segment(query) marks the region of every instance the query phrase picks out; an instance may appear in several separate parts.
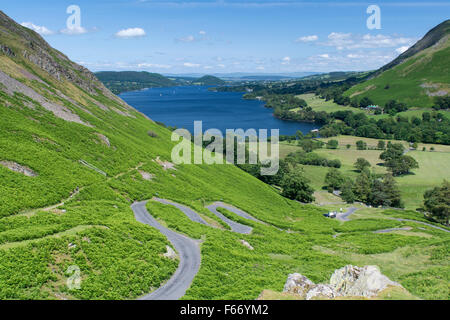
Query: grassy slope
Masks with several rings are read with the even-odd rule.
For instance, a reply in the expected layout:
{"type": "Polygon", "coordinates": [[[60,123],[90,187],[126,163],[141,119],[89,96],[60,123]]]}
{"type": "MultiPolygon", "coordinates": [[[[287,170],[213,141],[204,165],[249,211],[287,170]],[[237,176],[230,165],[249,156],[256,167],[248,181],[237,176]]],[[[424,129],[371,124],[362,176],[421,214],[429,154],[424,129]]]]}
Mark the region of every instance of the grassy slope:
{"type": "Polygon", "coordinates": [[[450,91],[449,82],[450,84],[450,41],[447,40],[446,44],[440,46],[438,51],[436,48],[429,48],[418,54],[410,58],[401,64],[391,69],[386,71],[374,78],[354,86],[345,93],[346,96],[360,98],[368,97],[378,105],[383,105],[388,101],[393,99],[405,103],[411,107],[429,107],[433,106],[433,98],[426,94],[427,90],[431,92],[436,92],[442,90],[450,91]],[[420,86],[429,83],[439,85],[436,89],[423,88],[420,86]],[[385,89],[386,85],[389,85],[389,89],[385,89]]]}
{"type": "MultiPolygon", "coordinates": [[[[135,221],[130,205],[135,200],[149,199],[156,195],[183,203],[217,221],[203,206],[209,202],[220,200],[237,206],[272,225],[297,232],[286,233],[269,226],[254,225],[254,234],[246,236],[209,228],[193,223],[173,208],[150,202],[149,211],[171,228],[205,241],[202,245],[202,266],[186,298],[256,298],[263,289],[281,290],[289,272],[301,272],[317,282],[327,280],[334,270],[353,261],[345,257],[345,251],[355,252],[363,255],[390,252],[407,245],[418,249],[427,248],[441,252],[449,247],[447,234],[430,231],[432,239],[400,235],[370,234],[370,230],[401,225],[397,221],[366,220],[342,226],[338,222],[322,217],[324,210],[313,206],[305,206],[281,197],[270,187],[232,166],[178,165],[176,171],[165,171],[154,159],[170,160],[172,145],[168,130],[148,120],[136,111],[128,110],[132,117],[126,117],[115,112],[102,110],[92,100],[123,110],[124,106],[100,93],[92,96],[67,80],[61,83],[36,66],[20,58],[12,59],[0,56],[0,69],[57,102],[64,104],[94,127],[63,121],[39,106],[32,109],[25,106],[26,97],[19,95],[11,96],[0,90],[0,159],[14,161],[30,168],[40,175],[28,177],[0,166],[0,298],[5,299],[115,299],[134,298],[159,286],[173,274],[178,262],[161,257],[169,243],[158,231],[135,221]],[[81,290],[70,291],[66,286],[68,266],[77,265],[81,270],[82,281],[81,290]],[[59,90],[85,108],[84,112],[72,103],[47,92],[47,85],[23,76],[24,69],[46,82],[50,91],[59,90]],[[80,164],[81,158],[107,173],[107,178],[80,164]],[[343,254],[325,253],[313,246],[337,248],[343,254]],[[59,203],[65,199],[65,204],[60,208],[46,211],[38,209],[59,203]],[[246,239],[256,250],[250,251],[239,243],[238,239],[246,239]],[[110,148],[99,140],[97,132],[107,136],[111,144],[110,148]],[[153,181],[144,180],[138,170],[154,174],[153,181]],[[78,186],[81,191],[69,200],[70,195],[78,186]],[[335,232],[345,233],[343,237],[331,238],[335,232]],[[149,129],[159,136],[153,139],[147,133],[149,129]]],[[[447,256],[437,256],[438,265],[432,258],[420,261],[421,273],[404,273],[401,278],[386,268],[387,275],[405,284],[408,290],[421,297],[447,299],[449,293],[441,285],[448,282],[449,268],[440,264],[447,256]]],[[[18,51],[21,43],[8,39],[8,44],[18,51]]]]}

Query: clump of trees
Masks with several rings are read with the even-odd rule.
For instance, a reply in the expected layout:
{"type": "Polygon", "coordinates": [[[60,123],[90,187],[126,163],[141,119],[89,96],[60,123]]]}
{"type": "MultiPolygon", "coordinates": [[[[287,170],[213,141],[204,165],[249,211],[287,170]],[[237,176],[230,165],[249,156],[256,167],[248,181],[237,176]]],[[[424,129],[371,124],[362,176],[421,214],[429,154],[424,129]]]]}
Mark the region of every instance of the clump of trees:
{"type": "Polygon", "coordinates": [[[325,180],[325,182],[328,192],[332,193],[335,190],[340,190],[346,181],[345,177],[343,175],[338,169],[334,168],[330,168],[326,175],[325,180]]]}
{"type": "Polygon", "coordinates": [[[330,160],[317,154],[312,152],[308,153],[304,151],[297,151],[289,154],[284,160],[292,165],[300,164],[305,165],[321,166],[326,167],[341,168],[341,161],[337,159],[330,160]]]}
{"type": "Polygon", "coordinates": [[[439,222],[449,226],[450,204],[450,183],[447,181],[445,179],[441,186],[439,186],[425,192],[424,197],[424,206],[425,210],[429,212],[432,217],[439,222]]]}
{"type": "Polygon", "coordinates": [[[438,97],[435,100],[435,104],[433,107],[433,109],[438,110],[445,110],[450,109],[450,95],[446,95],[448,96],[438,97]]]}
{"type": "Polygon", "coordinates": [[[393,116],[398,113],[401,112],[408,110],[408,108],[404,103],[400,103],[395,100],[391,100],[387,102],[384,107],[384,112],[389,114],[389,115],[393,116]]]}
{"type": "Polygon", "coordinates": [[[328,191],[332,188],[331,184],[338,186],[341,191],[341,198],[348,203],[352,203],[358,200],[368,205],[377,206],[402,208],[404,207],[398,187],[396,182],[391,174],[381,175],[382,176],[371,173],[369,169],[365,168],[357,177],[354,181],[341,175],[334,173],[330,171],[327,175],[326,180],[328,191]]]}
{"type": "Polygon", "coordinates": [[[365,141],[361,140],[360,140],[356,142],[356,146],[357,150],[367,150],[367,143],[365,141]]]}
{"type": "Polygon", "coordinates": [[[338,140],[333,139],[328,141],[326,146],[327,146],[328,149],[337,149],[339,145],[339,144],[338,140]]]}
{"type": "Polygon", "coordinates": [[[385,165],[392,174],[392,175],[397,176],[409,174],[411,169],[418,168],[419,166],[416,160],[410,156],[404,154],[404,146],[400,143],[388,143],[387,150],[380,154],[380,159],[385,161],[385,165]]]}
{"type": "Polygon", "coordinates": [[[370,162],[363,158],[358,158],[356,162],[355,161],[354,166],[358,171],[362,172],[367,168],[371,167],[371,166],[370,162]]]}
{"type": "Polygon", "coordinates": [[[282,195],[290,199],[299,201],[305,203],[309,203],[314,201],[315,199],[313,195],[314,189],[309,185],[310,181],[304,175],[302,169],[296,168],[284,175],[281,181],[280,185],[282,189],[282,195]]]}

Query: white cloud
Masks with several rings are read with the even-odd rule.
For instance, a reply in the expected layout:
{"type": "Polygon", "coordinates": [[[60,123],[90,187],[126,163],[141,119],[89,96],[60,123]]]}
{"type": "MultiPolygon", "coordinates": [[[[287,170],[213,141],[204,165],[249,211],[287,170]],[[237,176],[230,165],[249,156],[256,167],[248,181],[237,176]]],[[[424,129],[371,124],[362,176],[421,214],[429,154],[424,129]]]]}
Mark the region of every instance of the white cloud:
{"type": "Polygon", "coordinates": [[[81,27],[73,27],[60,30],[60,33],[68,35],[79,35],[88,33],[88,30],[80,26],[81,27]]]}
{"type": "Polygon", "coordinates": [[[262,66],[259,66],[255,68],[258,70],[264,70],[266,69],[262,66]]]}
{"type": "Polygon", "coordinates": [[[154,68],[165,69],[169,69],[173,66],[161,64],[143,63],[141,63],[136,66],[139,68],[154,68]]]}
{"type": "Polygon", "coordinates": [[[395,51],[399,54],[401,54],[405,52],[409,49],[409,46],[404,46],[397,48],[395,51]]]}
{"type": "Polygon", "coordinates": [[[199,67],[202,65],[193,63],[187,62],[186,61],[183,65],[186,67],[192,68],[193,67],[199,67]]]}
{"type": "Polygon", "coordinates": [[[193,35],[189,35],[189,36],[184,37],[176,39],[176,40],[181,42],[185,42],[187,43],[196,41],[196,39],[193,35]]]}
{"type": "Polygon", "coordinates": [[[329,54],[321,54],[319,55],[318,56],[318,57],[326,59],[329,59],[330,58],[329,54]]]}
{"type": "Polygon", "coordinates": [[[223,64],[218,64],[217,67],[223,68],[227,67],[223,64]]]}
{"type": "Polygon", "coordinates": [[[299,37],[297,40],[296,38],[296,42],[313,42],[318,40],[318,36],[316,35],[310,35],[308,36],[299,37]]]}
{"type": "Polygon", "coordinates": [[[198,34],[202,35],[206,35],[206,31],[202,30],[198,32],[200,33],[198,34]]]}
{"type": "Polygon", "coordinates": [[[286,65],[290,64],[291,58],[288,56],[287,56],[282,59],[282,63],[280,64],[285,65],[286,65]]]}
{"type": "Polygon", "coordinates": [[[115,37],[122,38],[129,38],[142,37],[146,35],[146,33],[144,29],[140,28],[127,28],[129,29],[125,29],[118,31],[115,35],[115,37]]]}
{"type": "Polygon", "coordinates": [[[377,34],[377,35],[365,34],[367,35],[355,35],[350,33],[346,33],[332,32],[328,37],[328,41],[321,44],[324,45],[334,47],[339,50],[367,49],[397,47],[402,45],[405,46],[409,46],[413,44],[417,39],[411,38],[377,34]]]}
{"type": "Polygon", "coordinates": [[[204,69],[211,69],[214,67],[210,66],[204,66],[204,69]]]}
{"type": "Polygon", "coordinates": [[[34,24],[30,22],[24,22],[20,24],[25,27],[33,30],[36,32],[41,35],[50,35],[54,34],[54,32],[44,26],[39,26],[34,24]]]}

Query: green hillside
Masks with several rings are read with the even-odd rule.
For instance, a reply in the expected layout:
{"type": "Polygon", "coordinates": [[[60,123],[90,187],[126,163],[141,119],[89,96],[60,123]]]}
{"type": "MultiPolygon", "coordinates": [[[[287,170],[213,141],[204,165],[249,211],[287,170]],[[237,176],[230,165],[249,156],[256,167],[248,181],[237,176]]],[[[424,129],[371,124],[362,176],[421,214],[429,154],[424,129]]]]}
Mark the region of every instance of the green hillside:
{"type": "Polygon", "coordinates": [[[359,100],[364,97],[368,97],[375,103],[379,105],[383,105],[388,101],[393,99],[406,104],[410,107],[429,107],[433,106],[435,97],[440,96],[448,95],[450,91],[450,20],[447,20],[430,31],[417,43],[396,59],[373,74],[372,78],[357,85],[348,90],[345,95],[359,100]]]}
{"type": "Polygon", "coordinates": [[[95,73],[96,77],[109,89],[116,94],[126,91],[139,90],[139,89],[155,87],[169,87],[177,84],[175,82],[160,74],[156,73],[128,71],[118,72],[108,71],[104,71],[95,73]]]}
{"type": "Polygon", "coordinates": [[[210,85],[224,85],[226,82],[223,80],[217,77],[209,75],[206,75],[193,81],[195,83],[193,84],[210,85]]]}
{"type": "Polygon", "coordinates": [[[422,214],[412,211],[378,210],[376,217],[365,216],[345,223],[323,217],[325,209],[292,201],[280,196],[277,190],[231,165],[170,165],[172,148],[171,131],[151,120],[114,95],[88,70],[72,62],[62,53],[52,48],[36,33],[17,24],[0,11],[0,299],[134,299],[157,289],[174,274],[179,261],[164,257],[170,242],[156,229],[137,222],[130,207],[135,201],[150,200],[147,209],[161,224],[201,242],[201,267],[184,299],[256,299],[263,290],[281,291],[289,273],[299,272],[316,282],[325,282],[336,269],[348,264],[377,264],[383,273],[401,284],[414,295],[426,299],[448,299],[448,284],[450,273],[448,262],[449,233],[416,223],[393,220],[394,216],[424,221],[422,214]],[[204,207],[215,201],[222,201],[244,210],[265,223],[245,220],[229,212],[223,212],[231,219],[254,228],[252,234],[240,234],[227,230],[220,219],[204,207]],[[205,226],[191,221],[177,209],[151,200],[154,196],[182,203],[196,211],[214,227],[205,226]],[[66,285],[74,266],[79,269],[82,282],[80,289],[72,290],[66,285]],[[376,230],[407,226],[411,228],[402,233],[372,233],[376,230]],[[253,246],[253,251],[243,244],[243,239],[253,246]]]}

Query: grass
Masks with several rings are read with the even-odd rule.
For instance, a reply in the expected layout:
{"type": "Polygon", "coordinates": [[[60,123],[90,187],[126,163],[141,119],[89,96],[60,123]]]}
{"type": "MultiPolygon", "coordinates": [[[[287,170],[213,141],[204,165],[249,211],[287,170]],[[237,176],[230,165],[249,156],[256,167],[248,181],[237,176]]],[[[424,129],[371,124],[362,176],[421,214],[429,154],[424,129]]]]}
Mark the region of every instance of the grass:
{"type": "Polygon", "coordinates": [[[366,112],[362,110],[350,107],[344,106],[339,105],[332,101],[327,101],[317,96],[314,93],[302,94],[295,97],[303,99],[307,102],[307,105],[317,112],[324,111],[329,113],[337,111],[351,111],[359,113],[366,112]]]}
{"type": "Polygon", "coordinates": [[[422,196],[425,191],[441,184],[444,179],[450,180],[450,153],[436,152],[411,151],[407,154],[411,156],[419,162],[419,168],[414,170],[414,174],[404,176],[396,178],[399,184],[402,196],[407,203],[407,208],[415,209],[422,205],[423,198],[422,196]]]}
{"type": "MultiPolygon", "coordinates": [[[[303,205],[280,196],[276,190],[231,165],[176,165],[176,171],[165,170],[154,160],[169,161],[174,143],[169,130],[149,120],[134,110],[129,110],[130,117],[100,108],[95,102],[123,110],[124,106],[101,93],[91,94],[67,81],[58,81],[26,60],[1,57],[0,64],[3,70],[25,82],[39,92],[47,92],[44,84],[29,81],[20,76],[20,70],[25,69],[48,83],[53,93],[59,90],[72,100],[65,99],[46,93],[51,100],[68,106],[92,127],[67,122],[56,117],[37,103],[33,109],[26,106],[27,97],[17,94],[11,96],[0,90],[0,128],[0,160],[10,160],[33,169],[39,176],[30,178],[0,165],[0,299],[58,299],[62,297],[77,299],[133,299],[153,290],[169,279],[178,266],[178,262],[163,257],[168,241],[159,231],[136,221],[130,206],[134,201],[151,199],[155,196],[179,202],[197,211],[209,221],[223,226],[219,219],[204,207],[208,203],[222,201],[238,207],[267,224],[248,222],[254,229],[251,235],[235,234],[225,229],[206,227],[191,221],[175,208],[150,201],[147,209],[165,226],[196,239],[202,239],[202,265],[184,299],[256,299],[264,289],[281,291],[289,273],[300,272],[316,282],[324,282],[336,269],[352,262],[347,256],[320,252],[312,247],[316,245],[338,251],[367,255],[392,252],[404,246],[419,248],[437,247],[430,253],[433,263],[416,271],[397,276],[395,272],[392,279],[406,284],[412,293],[424,298],[447,299],[448,270],[440,262],[449,260],[445,250],[447,235],[436,232],[429,238],[398,234],[376,235],[369,231],[393,225],[405,225],[385,219],[362,219],[344,224],[322,216],[326,209],[312,205],[303,205]],[[83,280],[80,290],[70,291],[65,285],[68,266],[79,266],[83,280]],[[80,164],[80,158],[107,173],[106,177],[80,164]],[[60,203],[66,199],[59,212],[39,210],[60,203]],[[111,147],[98,143],[98,132],[108,137],[111,147]],[[143,179],[137,168],[155,176],[151,181],[143,179]],[[249,250],[241,244],[240,239],[249,242],[256,250],[249,250]],[[78,187],[81,191],[69,200],[69,195],[78,187]],[[149,130],[156,133],[158,137],[148,137],[149,130]],[[335,239],[331,237],[338,232],[342,234],[335,239]],[[79,109],[71,100],[85,108],[79,109]],[[276,228],[293,231],[282,232],[276,228]]],[[[306,173],[319,190],[327,168],[306,167],[306,173]]],[[[11,33],[1,33],[0,38],[8,37],[6,44],[16,49],[25,43],[14,44],[11,33]]],[[[241,219],[229,213],[237,222],[241,219]]],[[[414,217],[415,213],[403,213],[414,217]]]]}
{"type": "MultiPolygon", "coordinates": [[[[450,180],[450,146],[429,144],[419,144],[417,150],[409,151],[408,155],[413,157],[419,164],[419,169],[414,169],[412,174],[395,178],[399,185],[400,190],[407,209],[415,209],[420,207],[423,202],[423,195],[425,191],[441,184],[444,179],[450,180]],[[429,151],[431,147],[435,148],[434,152],[429,151]],[[421,151],[424,146],[427,151],[421,151]]],[[[356,141],[361,140],[365,141],[369,148],[376,148],[378,139],[362,138],[351,136],[339,136],[333,139],[339,140],[339,149],[320,149],[313,151],[329,159],[339,159],[342,164],[341,171],[347,176],[354,178],[358,175],[353,165],[359,157],[366,158],[371,164],[371,169],[376,173],[387,173],[385,167],[378,165],[384,162],[378,158],[382,151],[378,150],[356,150],[356,141]],[[347,143],[351,145],[350,149],[346,148],[347,143]]],[[[306,176],[310,179],[315,190],[320,191],[324,185],[324,181],[328,168],[311,166],[303,166],[306,176]]],[[[409,143],[402,141],[391,141],[394,143],[401,143],[407,148],[409,148],[409,143]]],[[[291,146],[300,150],[298,146],[291,144],[291,146]]],[[[322,138],[321,140],[325,142],[330,139],[322,138]]]]}
{"type": "Polygon", "coordinates": [[[406,103],[408,106],[424,108],[433,106],[433,98],[427,94],[427,90],[432,91],[446,90],[448,94],[450,89],[449,84],[450,50],[449,40],[438,50],[435,48],[429,48],[414,56],[403,63],[389,70],[374,78],[359,84],[348,90],[345,94],[350,97],[355,96],[359,99],[363,97],[368,97],[378,105],[383,105],[389,100],[394,99],[400,102],[406,103]],[[437,89],[426,89],[421,86],[426,83],[437,85],[437,89]],[[385,88],[389,85],[388,89],[385,88]]]}

